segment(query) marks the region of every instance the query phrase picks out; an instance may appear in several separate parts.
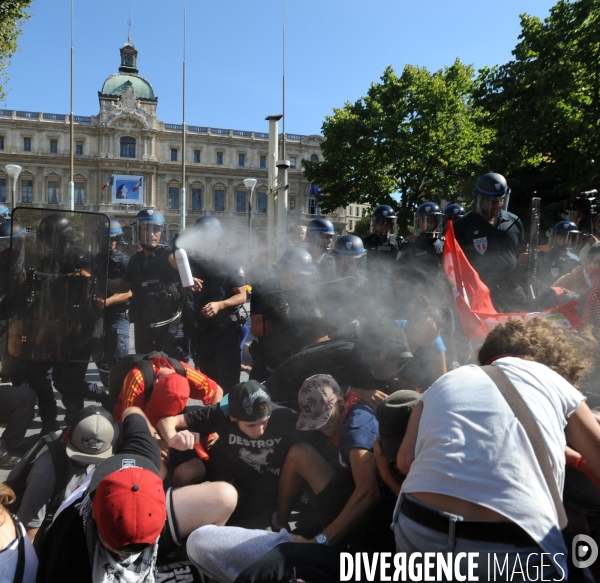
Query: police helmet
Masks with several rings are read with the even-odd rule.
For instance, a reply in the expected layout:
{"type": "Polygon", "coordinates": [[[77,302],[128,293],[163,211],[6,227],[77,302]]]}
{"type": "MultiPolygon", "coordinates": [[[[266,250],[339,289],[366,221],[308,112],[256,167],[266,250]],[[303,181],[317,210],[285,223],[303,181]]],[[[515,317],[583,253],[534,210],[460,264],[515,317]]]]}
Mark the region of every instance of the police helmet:
{"type": "Polygon", "coordinates": [[[75,229],[72,222],[66,214],[62,213],[54,213],[45,217],[39,224],[37,234],[40,239],[47,243],[57,240],[64,242],[73,242],[78,239],[78,234],[75,229]]]}
{"type": "Polygon", "coordinates": [[[311,220],[307,226],[306,241],[314,248],[321,250],[327,250],[331,249],[335,235],[335,230],[331,221],[323,218],[316,218],[311,220]]]}
{"type": "Polygon", "coordinates": [[[510,194],[510,189],[507,184],[506,180],[501,174],[495,173],[486,173],[479,178],[477,182],[473,193],[476,200],[476,212],[488,218],[497,218],[500,214],[501,210],[507,210],[510,194]]]}
{"type": "Polygon", "coordinates": [[[215,238],[220,237],[223,233],[222,226],[220,222],[216,217],[212,216],[203,216],[198,218],[194,224],[194,229],[200,231],[203,235],[207,236],[211,236],[215,238]]]}
{"type": "Polygon", "coordinates": [[[425,202],[419,206],[414,216],[414,231],[416,235],[424,233],[442,233],[442,221],[443,215],[440,208],[436,203],[430,202],[425,202]]]}
{"type": "Polygon", "coordinates": [[[383,236],[390,234],[395,234],[397,221],[397,215],[395,210],[389,205],[384,204],[377,207],[373,212],[371,216],[371,233],[383,236]]]}
{"type": "Polygon", "coordinates": [[[11,213],[9,207],[4,203],[0,202],[0,218],[5,219],[10,219],[11,215],[11,213]]]}
{"type": "Polygon", "coordinates": [[[289,247],[286,251],[275,265],[278,275],[282,274],[284,270],[295,273],[295,274],[308,276],[312,274],[315,269],[312,257],[307,250],[299,247],[289,247]]]}
{"type": "Polygon", "coordinates": [[[0,225],[0,238],[10,238],[11,233],[13,237],[20,237],[24,236],[26,232],[24,227],[19,221],[15,220],[8,220],[1,224],[0,225]]]}
{"type": "Polygon", "coordinates": [[[362,240],[357,236],[349,234],[338,238],[334,246],[333,253],[336,257],[343,257],[351,259],[359,259],[364,256],[366,252],[362,240]]]}
{"type": "Polygon", "coordinates": [[[451,220],[454,222],[466,214],[463,206],[457,203],[447,205],[444,209],[443,214],[444,224],[451,220]]]}
{"type": "Polygon", "coordinates": [[[166,228],[166,224],[164,216],[159,210],[152,208],[147,208],[141,210],[136,216],[135,220],[132,227],[133,244],[145,246],[146,245],[153,248],[158,246],[165,233],[166,228]]]}
{"type": "Polygon", "coordinates": [[[563,220],[555,224],[551,232],[549,243],[550,248],[560,248],[569,250],[577,246],[579,232],[575,223],[563,220]]]}

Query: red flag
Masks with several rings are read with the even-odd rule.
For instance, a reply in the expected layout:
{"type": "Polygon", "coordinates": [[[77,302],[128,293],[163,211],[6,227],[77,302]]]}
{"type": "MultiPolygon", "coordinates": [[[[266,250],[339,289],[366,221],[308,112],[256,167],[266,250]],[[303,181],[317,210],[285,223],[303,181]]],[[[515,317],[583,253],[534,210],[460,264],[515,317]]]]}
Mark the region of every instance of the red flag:
{"type": "Polygon", "coordinates": [[[566,327],[580,327],[582,323],[575,309],[578,302],[572,301],[562,306],[538,312],[526,313],[498,313],[492,303],[489,289],[481,280],[476,270],[472,267],[455,239],[452,221],[449,221],[444,250],[444,262],[445,272],[451,286],[464,333],[469,340],[483,340],[491,329],[499,323],[507,321],[509,317],[526,320],[536,317],[549,317],[566,327]]]}

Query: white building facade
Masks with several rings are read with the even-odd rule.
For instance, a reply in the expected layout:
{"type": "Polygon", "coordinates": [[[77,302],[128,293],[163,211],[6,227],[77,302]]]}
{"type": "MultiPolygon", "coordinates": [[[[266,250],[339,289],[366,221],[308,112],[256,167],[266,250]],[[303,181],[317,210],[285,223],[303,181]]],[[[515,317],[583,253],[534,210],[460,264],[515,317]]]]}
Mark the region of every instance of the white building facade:
{"type": "MultiPolygon", "coordinates": [[[[142,206],[151,206],[163,211],[167,220],[170,236],[179,231],[182,182],[182,126],[159,121],[157,114],[158,99],[150,82],[138,74],[137,51],[129,40],[120,48],[121,64],[118,73],[109,76],[98,93],[100,110],[95,116],[75,116],[75,210],[103,212],[120,221],[125,230],[142,206]],[[144,200],[141,206],[112,205],[110,188],[101,189],[113,174],[141,175],[144,179],[144,200]]],[[[267,175],[268,133],[193,126],[186,126],[186,224],[190,224],[203,215],[217,215],[225,230],[239,241],[247,241],[247,195],[243,179],[257,178],[252,207],[252,235],[255,240],[265,239],[267,231],[267,175]]],[[[0,200],[11,203],[12,186],[4,170],[5,164],[19,164],[23,169],[16,186],[15,205],[68,209],[70,134],[69,115],[0,109],[0,200]]],[[[323,137],[286,134],[286,156],[290,160],[287,228],[290,240],[294,239],[296,226],[307,224],[319,212],[317,196],[311,195],[311,186],[303,176],[301,159],[320,160],[323,137]]],[[[340,209],[328,216],[340,235],[346,230],[345,212],[340,209]]]]}

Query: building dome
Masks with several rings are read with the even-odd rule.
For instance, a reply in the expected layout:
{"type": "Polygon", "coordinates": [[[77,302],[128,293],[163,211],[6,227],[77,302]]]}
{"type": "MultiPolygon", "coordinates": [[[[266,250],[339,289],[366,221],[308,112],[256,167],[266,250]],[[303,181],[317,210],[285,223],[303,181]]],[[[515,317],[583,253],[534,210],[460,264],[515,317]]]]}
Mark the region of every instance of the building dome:
{"type": "Polygon", "coordinates": [[[102,88],[101,94],[108,95],[121,96],[122,91],[126,89],[128,83],[131,85],[138,98],[145,99],[156,99],[153,88],[149,81],[142,77],[131,73],[117,73],[108,77],[105,81],[102,88]]]}

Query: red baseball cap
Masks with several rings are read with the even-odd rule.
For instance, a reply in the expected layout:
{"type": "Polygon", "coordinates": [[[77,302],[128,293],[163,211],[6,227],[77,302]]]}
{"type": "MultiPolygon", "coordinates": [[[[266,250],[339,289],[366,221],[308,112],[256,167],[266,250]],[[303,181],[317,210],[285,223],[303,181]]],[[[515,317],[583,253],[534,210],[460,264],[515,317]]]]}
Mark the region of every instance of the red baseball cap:
{"type": "Polygon", "coordinates": [[[186,405],[190,395],[190,391],[189,380],[177,373],[165,375],[155,382],[152,394],[144,410],[144,412],[152,426],[156,426],[160,418],[167,416],[172,416],[177,415],[182,412],[186,405]]]}
{"type": "Polygon", "coordinates": [[[152,545],[156,542],[164,526],[166,518],[166,499],[162,481],[153,467],[142,467],[135,465],[138,460],[136,456],[114,456],[100,465],[95,471],[101,470],[100,474],[104,474],[102,466],[113,466],[119,460],[120,468],[105,475],[98,481],[92,479],[91,488],[94,492],[92,500],[93,513],[99,533],[104,541],[111,549],[124,551],[133,546],[140,547],[152,545]]]}

